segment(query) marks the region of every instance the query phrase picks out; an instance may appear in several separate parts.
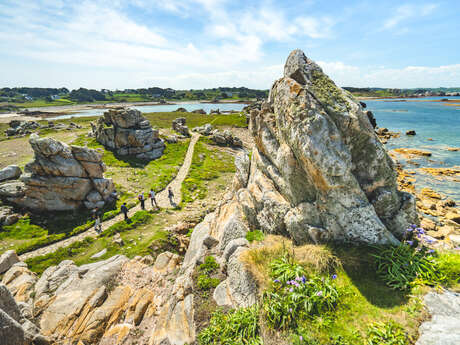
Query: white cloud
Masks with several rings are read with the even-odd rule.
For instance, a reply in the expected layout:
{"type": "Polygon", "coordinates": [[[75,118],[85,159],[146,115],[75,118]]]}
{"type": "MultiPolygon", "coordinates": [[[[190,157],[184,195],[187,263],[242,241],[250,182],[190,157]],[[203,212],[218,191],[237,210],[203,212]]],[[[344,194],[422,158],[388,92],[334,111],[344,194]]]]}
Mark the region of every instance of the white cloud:
{"type": "Polygon", "coordinates": [[[383,24],[382,30],[392,29],[396,27],[400,24],[408,20],[421,17],[430,15],[438,6],[437,4],[430,4],[418,5],[407,4],[399,6],[395,11],[395,14],[386,20],[383,24]]]}

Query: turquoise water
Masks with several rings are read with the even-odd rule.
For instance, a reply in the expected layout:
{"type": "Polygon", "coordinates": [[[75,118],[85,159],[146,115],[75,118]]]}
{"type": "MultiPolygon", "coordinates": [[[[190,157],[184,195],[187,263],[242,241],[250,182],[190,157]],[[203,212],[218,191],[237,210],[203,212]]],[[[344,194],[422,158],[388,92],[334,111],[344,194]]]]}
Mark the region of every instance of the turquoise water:
{"type": "MultiPolygon", "coordinates": [[[[149,106],[137,106],[131,107],[139,110],[144,113],[159,112],[170,112],[175,110],[180,107],[184,108],[188,111],[191,111],[201,109],[205,110],[209,114],[211,110],[219,109],[221,111],[240,111],[248,104],[234,103],[191,103],[189,104],[159,105],[149,106]]],[[[54,118],[50,118],[50,120],[59,119],[65,119],[74,117],[101,116],[108,109],[91,109],[89,110],[84,110],[76,112],[72,114],[59,116],[54,118]]]]}
{"type": "MultiPolygon", "coordinates": [[[[460,147],[460,107],[447,106],[442,102],[427,102],[421,101],[395,102],[384,100],[366,100],[367,108],[373,112],[379,127],[385,127],[392,131],[401,132],[401,137],[389,140],[386,146],[389,150],[402,147],[423,149],[431,152],[432,156],[428,158],[419,158],[415,161],[421,165],[418,167],[406,163],[406,169],[416,171],[416,188],[419,189],[425,186],[429,186],[445,194],[460,203],[460,183],[443,180],[421,173],[419,167],[445,167],[460,166],[460,152],[447,151],[446,147],[460,147]],[[416,136],[405,136],[406,130],[416,130],[416,136]],[[434,139],[431,141],[427,138],[434,139]]],[[[430,100],[441,99],[446,97],[429,97],[422,100],[430,100]]],[[[460,97],[448,97],[448,99],[454,99],[460,101],[460,97]]]]}

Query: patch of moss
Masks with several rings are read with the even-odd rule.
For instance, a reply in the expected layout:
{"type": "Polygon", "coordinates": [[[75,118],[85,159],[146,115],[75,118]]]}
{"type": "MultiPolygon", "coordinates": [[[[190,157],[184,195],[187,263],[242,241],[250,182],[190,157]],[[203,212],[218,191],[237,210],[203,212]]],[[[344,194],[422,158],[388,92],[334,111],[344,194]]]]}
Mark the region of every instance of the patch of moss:
{"type": "Polygon", "coordinates": [[[319,71],[312,71],[312,88],[314,93],[319,100],[322,104],[335,112],[342,112],[344,108],[348,111],[351,109],[350,106],[343,96],[341,91],[328,76],[323,73],[319,71]]]}

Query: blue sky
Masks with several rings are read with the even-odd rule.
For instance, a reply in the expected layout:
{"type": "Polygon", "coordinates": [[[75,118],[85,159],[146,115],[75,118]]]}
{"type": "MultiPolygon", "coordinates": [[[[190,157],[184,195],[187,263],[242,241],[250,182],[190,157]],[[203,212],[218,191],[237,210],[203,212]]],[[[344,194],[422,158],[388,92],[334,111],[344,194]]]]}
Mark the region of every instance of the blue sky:
{"type": "Polygon", "coordinates": [[[280,77],[285,60],[291,49],[300,48],[311,58],[317,61],[340,86],[417,87],[460,86],[460,1],[355,1],[331,0],[281,1],[195,0],[102,0],[84,1],[42,0],[0,0],[0,86],[80,87],[120,89],[156,86],[183,89],[225,86],[244,86],[254,88],[269,88],[274,80],[280,77]]]}

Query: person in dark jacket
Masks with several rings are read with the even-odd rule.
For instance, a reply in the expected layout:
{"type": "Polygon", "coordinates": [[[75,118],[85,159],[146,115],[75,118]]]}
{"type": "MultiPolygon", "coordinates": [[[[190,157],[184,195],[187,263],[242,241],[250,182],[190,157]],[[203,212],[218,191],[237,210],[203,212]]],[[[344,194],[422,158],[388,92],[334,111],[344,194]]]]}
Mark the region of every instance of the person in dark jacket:
{"type": "Polygon", "coordinates": [[[124,219],[125,221],[128,220],[128,209],[126,205],[126,203],[123,203],[120,209],[121,211],[124,215],[124,219]]]}
{"type": "Polygon", "coordinates": [[[145,210],[145,198],[143,193],[140,193],[138,197],[139,200],[141,205],[142,210],[145,210]]]}
{"type": "Polygon", "coordinates": [[[174,195],[171,187],[169,187],[168,190],[168,197],[171,205],[174,207],[176,206],[173,199],[174,197],[174,195]]]}

